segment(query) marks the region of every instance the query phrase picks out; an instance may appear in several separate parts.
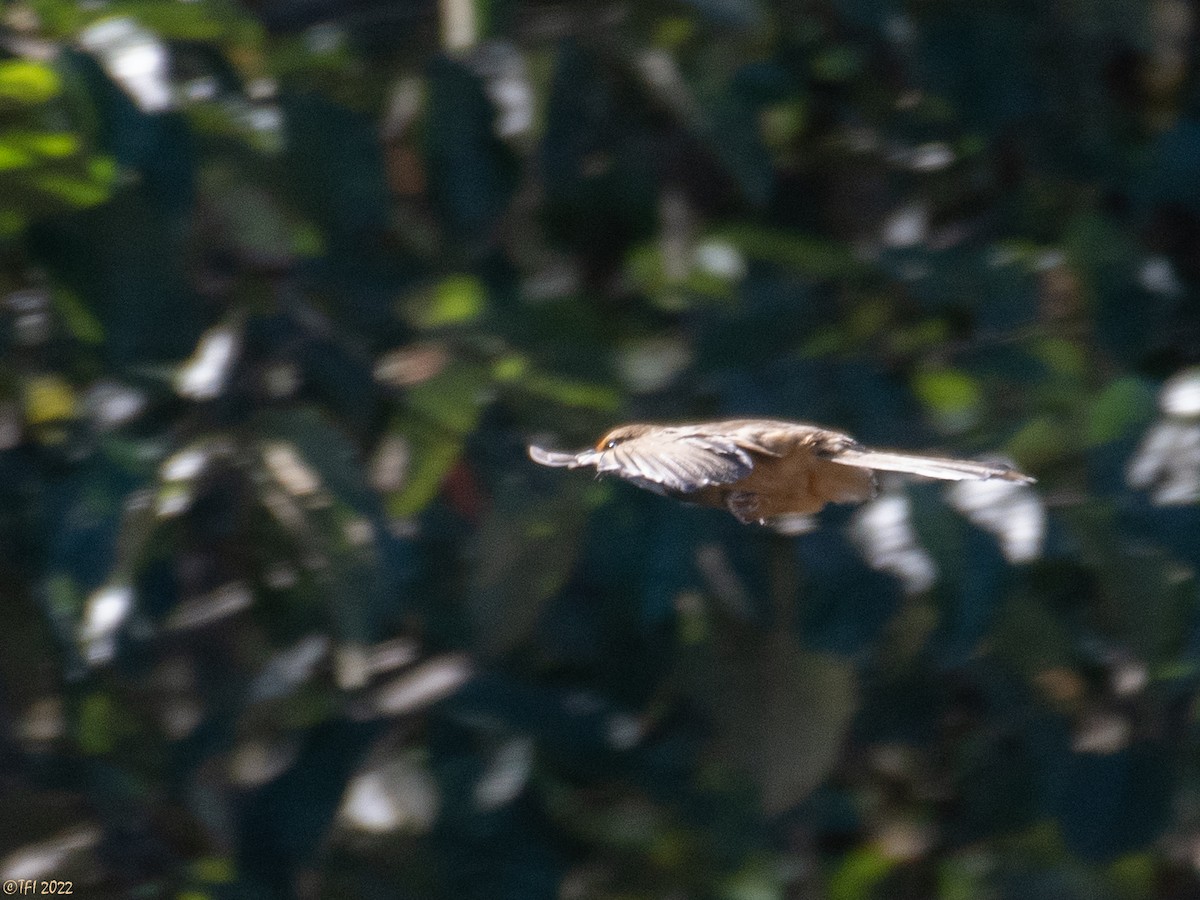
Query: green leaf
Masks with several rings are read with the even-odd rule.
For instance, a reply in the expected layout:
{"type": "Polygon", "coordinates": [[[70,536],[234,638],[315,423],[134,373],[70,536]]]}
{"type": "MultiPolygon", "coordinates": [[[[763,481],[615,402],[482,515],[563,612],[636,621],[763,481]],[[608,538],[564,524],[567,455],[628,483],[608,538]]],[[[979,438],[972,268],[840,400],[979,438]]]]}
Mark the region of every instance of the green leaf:
{"type": "Polygon", "coordinates": [[[23,397],[25,416],[28,423],[35,426],[55,423],[70,419],[75,415],[77,403],[75,391],[67,381],[56,374],[32,376],[24,383],[23,397]]]}
{"type": "Polygon", "coordinates": [[[828,893],[830,900],[871,900],[874,896],[874,889],[893,868],[896,863],[887,857],[877,848],[871,845],[864,845],[854,850],[844,858],[829,880],[828,893]]]}
{"type": "Polygon", "coordinates": [[[6,210],[0,209],[0,237],[11,237],[16,235],[24,228],[26,220],[24,216],[14,210],[6,210]]]}
{"type": "Polygon", "coordinates": [[[722,900],[781,900],[785,896],[780,877],[765,861],[760,859],[752,862],[729,879],[723,884],[719,895],[722,900]]]}
{"type": "Polygon", "coordinates": [[[386,506],[389,515],[395,518],[406,518],[420,512],[436,497],[443,481],[460,457],[464,442],[462,436],[420,419],[404,418],[396,427],[397,433],[401,435],[412,449],[408,470],[401,488],[387,497],[386,506]]]}
{"type": "Polygon", "coordinates": [[[716,234],[740,249],[747,257],[777,264],[812,278],[823,279],[852,278],[867,271],[867,266],[858,259],[849,245],[789,231],[747,224],[721,229],[716,234]]]}
{"type": "Polygon", "coordinates": [[[81,342],[93,345],[101,344],[104,339],[104,330],[100,322],[82,302],[76,294],[68,290],[59,290],[54,292],[52,302],[56,311],[74,337],[81,342]]]}
{"type": "Polygon", "coordinates": [[[1032,353],[1049,367],[1054,373],[1071,378],[1080,378],[1087,374],[1088,366],[1086,355],[1078,343],[1061,338],[1048,337],[1035,343],[1031,349],[1032,353]]]}
{"type": "Polygon", "coordinates": [[[1119,886],[1121,896],[1130,900],[1155,897],[1158,878],[1158,865],[1155,855],[1149,852],[1127,854],[1113,862],[1108,868],[1108,875],[1114,885],[1119,886]]]}
{"type": "Polygon", "coordinates": [[[523,355],[514,353],[502,357],[493,364],[493,377],[500,382],[519,382],[529,371],[529,359],[523,355]]]}
{"type": "Polygon", "coordinates": [[[55,97],[61,91],[61,82],[57,73],[48,66],[38,63],[21,60],[11,60],[0,63],[0,99],[28,105],[44,103],[55,97]]]}
{"type": "Polygon", "coordinates": [[[850,45],[834,45],[815,56],[811,64],[813,75],[820,80],[835,82],[849,81],[859,75],[863,67],[864,58],[860,50],[850,45]]]}
{"type": "Polygon", "coordinates": [[[42,174],[35,179],[35,185],[42,191],[74,207],[84,207],[96,205],[108,199],[110,195],[109,186],[90,180],[58,174],[42,174]]]}
{"type": "Polygon", "coordinates": [[[1072,429],[1065,426],[1060,417],[1043,416],[1026,423],[1008,442],[1006,448],[1007,453],[1029,469],[1038,469],[1047,468],[1074,452],[1075,446],[1071,439],[1072,429]]]}
{"type": "Polygon", "coordinates": [[[1093,400],[1088,415],[1085,431],[1086,442],[1091,446],[1107,443],[1137,431],[1154,419],[1156,408],[1155,391],[1147,384],[1137,377],[1126,377],[1112,382],[1093,400]]]}
{"type": "Polygon", "coordinates": [[[800,802],[823,780],[837,760],[844,736],[857,708],[857,686],[853,667],[836,656],[802,649],[789,634],[724,634],[717,656],[697,674],[699,699],[709,705],[716,728],[711,752],[723,762],[750,775],[759,788],[763,806],[769,814],[779,814],[800,802]]]}
{"type": "Polygon", "coordinates": [[[43,132],[20,136],[20,144],[32,152],[46,158],[55,159],[62,159],[73,155],[80,151],[81,147],[79,137],[75,134],[64,132],[43,132]]]}
{"type": "Polygon", "coordinates": [[[986,893],[986,883],[981,876],[980,867],[968,865],[956,858],[951,858],[942,863],[938,872],[938,900],[972,900],[986,893]]]}
{"type": "Polygon", "coordinates": [[[434,328],[465,324],[474,321],[484,312],[486,304],[486,291],[479,279],[466,275],[457,275],[443,279],[436,287],[423,308],[417,311],[415,318],[418,325],[423,328],[434,328]]]}
{"type": "Polygon", "coordinates": [[[87,171],[90,178],[94,181],[107,184],[113,182],[117,174],[117,166],[114,158],[107,156],[94,156],[88,160],[87,171]]]}
{"type": "Polygon", "coordinates": [[[617,391],[607,386],[548,375],[535,373],[526,378],[521,385],[528,393],[571,407],[590,409],[603,412],[614,412],[620,407],[621,397],[617,391]]]}
{"type": "Polygon", "coordinates": [[[916,374],[913,380],[914,391],[924,406],[944,427],[954,430],[960,430],[968,427],[976,421],[981,410],[984,393],[975,378],[963,371],[949,368],[923,371],[916,374]]]}
{"type": "Polygon", "coordinates": [[[116,734],[115,717],[119,714],[110,697],[102,693],[94,693],[83,699],[79,709],[77,728],[77,738],[80,749],[84,754],[100,755],[110,752],[114,747],[116,734]]]}
{"type": "Polygon", "coordinates": [[[162,3],[157,0],[140,0],[140,2],[126,2],[121,4],[121,12],[137,20],[139,24],[164,39],[185,41],[210,42],[221,40],[254,40],[259,30],[257,24],[243,14],[236,4],[217,2],[162,3]]]}
{"type": "Polygon", "coordinates": [[[491,382],[486,373],[477,367],[463,363],[457,363],[449,366],[437,375],[412,387],[407,394],[407,405],[410,410],[438,424],[456,435],[466,435],[476,426],[482,407],[489,398],[491,382]]]}
{"type": "Polygon", "coordinates": [[[190,867],[193,876],[205,882],[225,884],[231,882],[236,878],[237,872],[235,865],[230,859],[219,856],[209,855],[195,860],[190,867]]]}
{"type": "Polygon", "coordinates": [[[30,167],[35,161],[32,155],[24,149],[9,141],[0,142],[0,171],[8,171],[30,167]]]}
{"type": "Polygon", "coordinates": [[[84,598],[76,582],[67,573],[57,572],[47,577],[45,585],[45,592],[49,605],[55,614],[65,619],[77,619],[84,607],[84,598]]]}
{"type": "Polygon", "coordinates": [[[500,492],[479,530],[475,551],[477,563],[468,595],[478,650],[486,656],[500,655],[516,647],[528,635],[546,601],[561,589],[572,569],[580,547],[580,535],[586,518],[580,482],[564,480],[557,495],[546,501],[529,492],[525,483],[511,486],[500,492]]]}

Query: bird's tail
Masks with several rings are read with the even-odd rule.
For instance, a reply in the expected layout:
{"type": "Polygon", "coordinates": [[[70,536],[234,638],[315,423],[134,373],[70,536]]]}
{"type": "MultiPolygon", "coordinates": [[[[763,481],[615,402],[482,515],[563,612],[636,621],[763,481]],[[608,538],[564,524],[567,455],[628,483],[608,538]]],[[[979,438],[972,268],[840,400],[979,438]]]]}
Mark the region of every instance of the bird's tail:
{"type": "Polygon", "coordinates": [[[1035,479],[1003,463],[991,463],[858,448],[852,449],[848,448],[830,456],[829,460],[837,464],[869,469],[907,473],[935,479],[959,481],[1000,479],[1023,484],[1034,483],[1035,479]]]}

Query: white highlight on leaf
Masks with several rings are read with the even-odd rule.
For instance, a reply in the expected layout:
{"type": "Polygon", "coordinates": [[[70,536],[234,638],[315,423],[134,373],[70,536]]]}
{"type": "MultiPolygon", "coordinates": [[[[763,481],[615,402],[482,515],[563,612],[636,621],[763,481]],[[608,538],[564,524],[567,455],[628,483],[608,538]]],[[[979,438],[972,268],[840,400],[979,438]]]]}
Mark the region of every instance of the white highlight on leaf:
{"type": "Polygon", "coordinates": [[[1135,489],[1149,490],[1154,503],[1165,506],[1190,504],[1200,501],[1200,366],[1181,370],[1166,382],[1160,392],[1159,403],[1164,417],[1150,427],[1126,468],[1126,482],[1135,489]]]}
{"type": "Polygon", "coordinates": [[[1124,715],[1116,712],[1102,710],[1088,714],[1077,724],[1071,747],[1077,753],[1107,755],[1119,752],[1129,745],[1132,731],[1130,723],[1124,715]]]}
{"type": "Polygon", "coordinates": [[[79,633],[79,639],[85,659],[92,665],[99,665],[110,661],[115,654],[116,640],[122,627],[133,609],[134,593],[130,584],[114,583],[105,586],[93,592],[87,600],[79,633]]]}
{"type": "Polygon", "coordinates": [[[191,697],[182,696],[174,698],[168,702],[160,712],[159,717],[163,729],[170,740],[182,740],[194,732],[203,719],[203,708],[191,697]]]}
{"type": "Polygon", "coordinates": [[[261,786],[282,775],[298,757],[300,749],[296,740],[283,736],[267,737],[263,736],[244,740],[234,750],[229,761],[229,776],[232,783],[244,788],[253,788],[261,786]]]}
{"type": "Polygon", "coordinates": [[[905,249],[917,247],[925,241],[929,231],[929,211],[923,203],[913,203],[901,207],[892,213],[885,221],[882,228],[881,239],[885,246],[898,249],[905,249]]]}
{"type": "Polygon", "coordinates": [[[237,614],[250,606],[254,599],[254,594],[244,582],[232,581],[200,597],[191,598],[181,601],[167,618],[165,628],[172,631],[189,630],[205,626],[237,614]]]}
{"type": "Polygon", "coordinates": [[[211,400],[220,395],[226,387],[240,348],[240,338],[231,326],[219,325],[208,330],[201,338],[192,356],[180,368],[176,374],[175,385],[177,393],[186,398],[199,401],[211,400]]]}
{"type": "Polygon", "coordinates": [[[707,275],[731,282],[739,281],[746,275],[747,265],[744,257],[739,248],[727,241],[715,238],[711,238],[700,242],[693,248],[693,264],[697,270],[707,275]]]}
{"type": "Polygon", "coordinates": [[[202,470],[209,458],[210,454],[208,448],[197,446],[191,446],[174,454],[165,461],[160,469],[160,477],[165,481],[189,481],[195,478],[202,470]]]}
{"type": "Polygon", "coordinates": [[[1160,397],[1161,410],[1167,415],[1183,418],[1200,417],[1200,366],[1183,370],[1164,382],[1160,397]]]}
{"type": "Polygon", "coordinates": [[[1152,426],[1128,464],[1125,477],[1132,488],[1149,489],[1154,503],[1165,506],[1190,504],[1200,499],[1200,425],[1169,420],[1164,420],[1152,426]]]}
{"type": "Polygon", "coordinates": [[[375,529],[370,520],[364,517],[357,517],[345,523],[343,531],[346,542],[350,546],[358,548],[369,547],[375,539],[375,529]]]}
{"type": "Polygon", "coordinates": [[[908,166],[915,171],[922,172],[928,172],[937,171],[948,167],[955,162],[956,156],[952,148],[944,142],[931,142],[919,146],[913,149],[908,158],[908,166]]]}
{"type": "Polygon", "coordinates": [[[953,483],[946,491],[950,504],[976,525],[996,537],[1006,558],[1013,563],[1028,562],[1040,556],[1046,534],[1047,516],[1042,501],[1030,486],[997,479],[982,481],[964,481],[953,483]]]}
{"type": "Polygon", "coordinates": [[[850,536],[870,566],[896,576],[902,583],[906,592],[912,594],[922,593],[932,587],[937,577],[936,564],[928,552],[919,544],[911,522],[911,504],[907,496],[900,494],[884,494],[862,506],[856,513],[850,526],[850,536]]]}
{"type": "Polygon", "coordinates": [[[107,73],[138,106],[143,112],[156,113],[167,111],[175,105],[169,78],[170,59],[167,46],[150,31],[131,18],[103,19],[84,29],[79,36],[79,42],[83,49],[94,56],[107,73]]]}
{"type": "Polygon", "coordinates": [[[93,423],[98,430],[105,431],[113,429],[132,421],[144,410],[147,404],[146,396],[142,391],[114,381],[102,380],[92,385],[85,394],[85,406],[93,423]]]}
{"type": "Polygon", "coordinates": [[[69,856],[93,849],[101,839],[101,829],[92,825],[81,825],[59,833],[46,840],[19,848],[0,860],[0,880],[21,882],[58,877],[65,869],[69,856]]]}
{"type": "Polygon", "coordinates": [[[275,653],[262,668],[253,681],[248,692],[252,702],[260,702],[279,698],[291,693],[295,688],[312,677],[317,667],[328,655],[330,644],[328,637],[322,634],[314,634],[303,638],[290,647],[275,653]]]}
{"type": "Polygon", "coordinates": [[[420,648],[417,642],[409,638],[399,637],[370,646],[359,643],[347,643],[338,647],[333,659],[335,682],[339,688],[346,691],[358,690],[375,677],[409,666],[416,661],[420,653],[420,648]]]}
{"type": "Polygon", "coordinates": [[[403,485],[409,470],[412,454],[410,444],[406,438],[398,434],[389,434],[380,441],[371,463],[369,477],[371,486],[381,493],[389,493],[399,490],[403,485]]]}
{"type": "Polygon", "coordinates": [[[322,23],[312,26],[304,32],[304,39],[309,51],[317,55],[331,54],[341,49],[345,41],[344,31],[333,23],[322,23]]]}
{"type": "Polygon", "coordinates": [[[441,803],[437,783],[422,761],[411,751],[355,775],[347,787],[338,813],[341,823],[355,830],[375,834],[395,832],[424,833],[436,822],[441,803]]]}
{"type": "Polygon", "coordinates": [[[440,0],[439,5],[441,16],[442,45],[445,52],[452,53],[467,50],[475,44],[478,38],[478,28],[474,0],[440,0]]]}
{"type": "Polygon", "coordinates": [[[615,365],[622,380],[630,390],[636,393],[647,393],[663,389],[675,381],[679,375],[691,362],[691,352],[685,343],[679,340],[665,337],[639,340],[621,348],[616,357],[615,365]]]}
{"type": "Polygon", "coordinates": [[[280,441],[265,444],[262,451],[262,458],[273,477],[292,495],[300,497],[310,497],[319,490],[321,482],[317,473],[306,464],[292,444],[280,441]]]}
{"type": "Polygon", "coordinates": [[[525,61],[518,48],[509,41],[491,40],[477,47],[469,61],[472,68],[483,81],[485,91],[495,110],[494,130],[498,138],[509,141],[520,138],[531,132],[534,122],[535,100],[525,61]]]}
{"type": "Polygon", "coordinates": [[[514,738],[501,745],[493,755],[480,780],[476,783],[473,794],[477,808],[486,811],[496,810],[510,803],[520,795],[528,781],[534,760],[534,746],[532,741],[526,738],[514,738]]]}
{"type": "Polygon", "coordinates": [[[1172,296],[1179,294],[1182,288],[1172,263],[1168,258],[1161,256],[1153,256],[1148,258],[1143,262],[1138,274],[1138,280],[1141,287],[1148,292],[1172,296]]]}
{"type": "Polygon", "coordinates": [[[416,641],[402,637],[385,641],[371,647],[368,654],[368,668],[372,675],[376,675],[391,671],[408,665],[415,661],[419,653],[419,647],[416,641]]]}
{"type": "Polygon", "coordinates": [[[641,721],[635,716],[625,713],[617,713],[609,717],[606,724],[606,735],[609,745],[617,750],[626,751],[633,749],[644,738],[645,730],[641,721]]]}
{"type": "Polygon", "coordinates": [[[67,724],[61,697],[49,694],[32,702],[18,721],[16,731],[21,740],[34,743],[47,743],[65,737],[67,724]]]}
{"type": "Polygon", "coordinates": [[[218,96],[219,84],[216,78],[210,75],[206,75],[191,79],[182,86],[182,94],[188,101],[201,102],[214,100],[218,96]]]}
{"type": "Polygon", "coordinates": [[[415,712],[442,700],[457,692],[473,675],[468,657],[462,654],[450,653],[427,661],[380,687],[374,698],[374,708],[379,714],[393,716],[415,712]]]}

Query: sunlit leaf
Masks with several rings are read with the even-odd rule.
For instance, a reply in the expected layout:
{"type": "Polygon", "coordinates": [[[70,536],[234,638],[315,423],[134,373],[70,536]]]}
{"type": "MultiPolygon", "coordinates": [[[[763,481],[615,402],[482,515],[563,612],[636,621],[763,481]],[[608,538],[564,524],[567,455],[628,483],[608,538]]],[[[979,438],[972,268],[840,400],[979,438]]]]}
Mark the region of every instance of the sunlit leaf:
{"type": "Polygon", "coordinates": [[[427,300],[424,308],[416,316],[417,324],[425,328],[435,328],[462,324],[473,321],[481,315],[485,307],[486,297],[483,285],[475,278],[463,275],[449,277],[438,283],[427,300]]]}
{"type": "Polygon", "coordinates": [[[44,103],[56,96],[61,88],[60,79],[56,72],[48,66],[35,62],[20,60],[7,60],[0,63],[0,101],[7,101],[11,103],[32,104],[44,103]]]}
{"type": "Polygon", "coordinates": [[[110,189],[108,185],[98,183],[94,181],[62,175],[46,173],[37,175],[34,182],[39,189],[56,198],[76,207],[87,207],[103,202],[110,196],[110,189]]]}
{"type": "Polygon", "coordinates": [[[970,426],[979,415],[982,402],[982,389],[976,380],[964,371],[951,369],[936,369],[920,372],[914,378],[914,391],[933,417],[945,427],[952,430],[960,430],[970,426]]]}
{"type": "Polygon", "coordinates": [[[70,419],[75,415],[77,404],[75,391],[66,380],[56,375],[42,375],[29,378],[24,384],[24,403],[26,419],[32,425],[41,425],[70,419]]]}
{"type": "Polygon", "coordinates": [[[436,497],[445,478],[457,462],[462,452],[463,438],[458,434],[417,418],[400,420],[395,429],[414,448],[408,469],[401,488],[387,497],[385,505],[390,516],[402,519],[420,512],[436,497]]]}
{"type": "Polygon", "coordinates": [[[36,161],[33,155],[23,148],[10,142],[0,142],[0,171],[9,171],[31,167],[36,161]]]}

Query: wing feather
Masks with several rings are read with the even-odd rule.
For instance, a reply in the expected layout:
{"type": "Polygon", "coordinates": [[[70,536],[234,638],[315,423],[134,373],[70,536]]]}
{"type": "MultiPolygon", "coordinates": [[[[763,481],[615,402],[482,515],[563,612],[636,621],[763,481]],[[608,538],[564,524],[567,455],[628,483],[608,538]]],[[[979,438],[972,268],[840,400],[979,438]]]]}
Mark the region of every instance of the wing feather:
{"type": "Polygon", "coordinates": [[[564,467],[572,469],[595,464],[596,451],[590,449],[575,453],[570,453],[546,450],[535,445],[529,445],[528,450],[530,458],[539,464],[552,467],[564,467]]]}
{"type": "Polygon", "coordinates": [[[687,494],[709,486],[733,483],[749,474],[754,464],[752,454],[735,440],[695,433],[682,429],[660,429],[654,433],[629,439],[608,450],[587,449],[575,454],[551,451],[535,446],[529,446],[529,455],[534,461],[547,466],[574,468],[591,465],[601,473],[611,473],[644,487],[656,486],[666,491],[687,494]]]}

